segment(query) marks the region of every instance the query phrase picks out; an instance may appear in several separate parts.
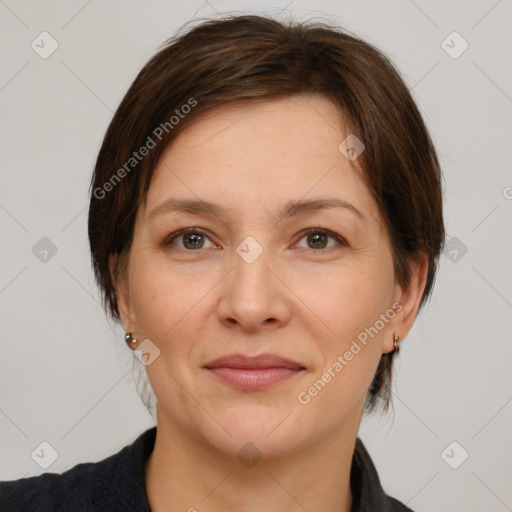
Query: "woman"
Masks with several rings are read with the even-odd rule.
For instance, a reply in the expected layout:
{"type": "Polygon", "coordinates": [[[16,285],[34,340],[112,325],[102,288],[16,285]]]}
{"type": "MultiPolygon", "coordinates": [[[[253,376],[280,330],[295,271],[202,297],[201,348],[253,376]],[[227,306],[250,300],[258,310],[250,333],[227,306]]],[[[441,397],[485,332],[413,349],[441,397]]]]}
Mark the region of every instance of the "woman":
{"type": "Polygon", "coordinates": [[[269,510],[406,511],[411,509],[384,493],[372,460],[357,436],[362,414],[389,405],[393,359],[431,291],[444,238],[441,175],[435,149],[411,94],[390,62],[375,48],[340,29],[326,24],[284,23],[260,16],[230,16],[205,22],[168,42],[142,69],[119,106],[104,138],[92,179],[89,218],[89,237],[94,268],[108,314],[123,324],[129,347],[139,352],[157,401],[157,425],[117,454],[97,463],[80,464],[62,474],[47,474],[0,484],[2,510],[269,510]]]}

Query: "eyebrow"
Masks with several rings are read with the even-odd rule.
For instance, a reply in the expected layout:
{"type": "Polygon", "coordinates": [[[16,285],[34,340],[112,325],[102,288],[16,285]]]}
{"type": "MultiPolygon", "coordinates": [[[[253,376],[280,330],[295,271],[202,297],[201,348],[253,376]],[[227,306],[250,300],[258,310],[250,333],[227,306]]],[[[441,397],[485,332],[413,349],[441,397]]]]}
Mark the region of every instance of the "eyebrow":
{"type": "MultiPolygon", "coordinates": [[[[325,209],[340,208],[350,211],[362,220],[366,219],[359,209],[345,200],[338,198],[319,198],[321,199],[292,201],[285,203],[278,216],[281,219],[289,218],[325,209]]],[[[223,207],[207,201],[199,200],[191,200],[170,198],[165,201],[151,210],[147,216],[148,221],[166,213],[176,212],[190,214],[207,214],[221,217],[226,214],[227,210],[223,207]]]]}

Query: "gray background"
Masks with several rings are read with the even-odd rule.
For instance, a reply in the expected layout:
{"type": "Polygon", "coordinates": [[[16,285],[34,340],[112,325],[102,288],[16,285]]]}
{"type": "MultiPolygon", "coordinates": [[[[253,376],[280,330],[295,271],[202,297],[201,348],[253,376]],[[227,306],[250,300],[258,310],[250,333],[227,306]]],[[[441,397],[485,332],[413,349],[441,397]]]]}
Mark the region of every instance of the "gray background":
{"type": "Polygon", "coordinates": [[[0,267],[1,343],[0,372],[0,480],[64,471],[79,462],[97,461],[121,449],[154,423],[137,394],[133,367],[143,368],[124,345],[122,329],[106,322],[90,268],[86,225],[90,176],[100,143],[113,113],[135,75],[160,44],[189,19],[235,10],[270,13],[275,17],[327,17],[383,49],[398,66],[421,109],[439,151],[446,182],[446,222],[448,242],[432,298],[401,348],[393,393],[394,413],[364,420],[360,434],[374,460],[385,490],[418,511],[512,511],[512,447],[511,324],[512,292],[510,215],[512,207],[511,144],[512,84],[512,1],[308,1],[240,2],[192,0],[184,3],[157,1],[24,1],[0,0],[1,66],[0,73],[1,165],[0,212],[2,263],[0,267]],[[45,60],[30,47],[45,30],[58,42],[58,49],[45,60]],[[31,456],[46,440],[59,455],[48,469],[41,468],[31,456]],[[455,59],[465,43],[451,34],[456,30],[470,47],[455,59]],[[58,251],[43,253],[49,245],[46,236],[58,251]],[[463,450],[470,455],[461,465],[463,450]]]}

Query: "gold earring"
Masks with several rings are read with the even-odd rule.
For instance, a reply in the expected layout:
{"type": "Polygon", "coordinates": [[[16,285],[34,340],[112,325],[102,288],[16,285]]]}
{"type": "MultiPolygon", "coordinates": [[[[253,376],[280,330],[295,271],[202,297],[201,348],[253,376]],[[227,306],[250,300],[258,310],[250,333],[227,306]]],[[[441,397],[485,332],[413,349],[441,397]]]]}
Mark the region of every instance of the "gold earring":
{"type": "Polygon", "coordinates": [[[398,349],[398,344],[400,340],[400,338],[397,333],[395,333],[393,334],[394,350],[397,351],[398,349]]]}
{"type": "Polygon", "coordinates": [[[132,334],[133,333],[129,332],[125,334],[125,342],[129,345],[127,346],[132,346],[139,341],[137,339],[132,337],[132,334]]]}

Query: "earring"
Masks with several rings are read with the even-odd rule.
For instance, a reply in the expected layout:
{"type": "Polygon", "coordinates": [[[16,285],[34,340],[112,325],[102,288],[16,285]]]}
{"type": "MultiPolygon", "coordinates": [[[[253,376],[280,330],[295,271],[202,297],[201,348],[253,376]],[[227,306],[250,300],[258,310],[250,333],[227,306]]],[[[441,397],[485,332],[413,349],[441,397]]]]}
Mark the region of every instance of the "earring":
{"type": "Polygon", "coordinates": [[[131,332],[127,332],[125,336],[125,342],[129,345],[127,346],[131,346],[138,342],[138,340],[137,339],[132,337],[132,333],[131,332]]]}
{"type": "Polygon", "coordinates": [[[400,340],[400,338],[397,333],[395,333],[393,334],[394,350],[396,351],[399,349],[398,344],[400,340]]]}

